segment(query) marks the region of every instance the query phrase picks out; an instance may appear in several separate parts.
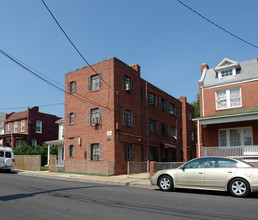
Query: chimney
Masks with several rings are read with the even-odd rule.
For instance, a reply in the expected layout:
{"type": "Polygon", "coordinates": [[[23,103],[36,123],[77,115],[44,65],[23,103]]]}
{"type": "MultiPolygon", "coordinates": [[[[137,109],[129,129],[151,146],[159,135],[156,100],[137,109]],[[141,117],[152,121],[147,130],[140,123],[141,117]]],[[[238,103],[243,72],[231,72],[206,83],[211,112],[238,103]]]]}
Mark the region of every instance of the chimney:
{"type": "Polygon", "coordinates": [[[129,66],[134,69],[138,72],[139,76],[140,74],[140,66],[137,64],[133,64],[129,66]]]}
{"type": "Polygon", "coordinates": [[[201,67],[201,76],[202,74],[204,69],[209,69],[209,66],[205,63],[203,63],[201,67]]]}

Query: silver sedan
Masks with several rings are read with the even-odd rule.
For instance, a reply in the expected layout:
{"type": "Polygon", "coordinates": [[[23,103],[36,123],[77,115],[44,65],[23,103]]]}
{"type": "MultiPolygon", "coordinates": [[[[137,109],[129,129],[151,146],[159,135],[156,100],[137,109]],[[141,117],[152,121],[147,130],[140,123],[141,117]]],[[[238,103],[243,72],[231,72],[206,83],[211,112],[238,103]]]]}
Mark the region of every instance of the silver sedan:
{"type": "Polygon", "coordinates": [[[203,157],[201,158],[194,159],[175,169],[171,169],[163,170],[156,172],[151,176],[150,181],[152,185],[156,185],[163,191],[170,191],[176,188],[183,188],[194,189],[207,190],[228,191],[232,196],[239,197],[245,197],[251,192],[258,192],[258,167],[255,167],[243,161],[235,159],[220,157],[203,157]]]}

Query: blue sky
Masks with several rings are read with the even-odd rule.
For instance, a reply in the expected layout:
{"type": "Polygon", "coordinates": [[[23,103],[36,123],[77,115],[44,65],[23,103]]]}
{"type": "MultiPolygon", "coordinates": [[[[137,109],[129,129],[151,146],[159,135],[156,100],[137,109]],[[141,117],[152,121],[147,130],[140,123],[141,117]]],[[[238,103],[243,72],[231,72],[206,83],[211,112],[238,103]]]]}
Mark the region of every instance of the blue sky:
{"type": "MultiPolygon", "coordinates": [[[[198,81],[201,75],[200,70],[201,64],[205,62],[213,69],[225,56],[239,62],[257,58],[258,49],[250,46],[227,34],[201,18],[174,0],[108,0],[75,0],[44,0],[66,32],[90,64],[115,56],[128,65],[138,63],[141,67],[141,77],[175,97],[186,96],[189,103],[194,101],[198,92],[198,81]]],[[[0,0],[0,49],[6,52],[64,86],[65,73],[87,65],[72,47],[51,17],[41,0],[6,1],[0,0]]],[[[26,109],[16,107],[26,107],[41,106],[52,104],[64,103],[64,94],[40,80],[4,56],[0,53],[1,97],[0,111],[8,113],[15,111],[22,111],[26,109]]],[[[220,26],[257,46],[258,42],[258,0],[181,0],[186,4],[220,26]]],[[[40,107],[40,111],[64,117],[64,105],[54,105],[46,107],[40,107]]]]}

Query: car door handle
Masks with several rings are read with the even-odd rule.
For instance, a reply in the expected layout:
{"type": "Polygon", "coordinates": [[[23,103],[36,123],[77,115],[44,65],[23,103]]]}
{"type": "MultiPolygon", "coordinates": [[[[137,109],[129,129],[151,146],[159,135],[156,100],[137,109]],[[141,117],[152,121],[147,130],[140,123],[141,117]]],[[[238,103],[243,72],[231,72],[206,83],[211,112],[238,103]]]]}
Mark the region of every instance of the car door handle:
{"type": "Polygon", "coordinates": [[[232,171],[228,171],[228,173],[232,173],[232,171]]]}
{"type": "Polygon", "coordinates": [[[199,174],[203,174],[203,172],[199,172],[199,174]]]}

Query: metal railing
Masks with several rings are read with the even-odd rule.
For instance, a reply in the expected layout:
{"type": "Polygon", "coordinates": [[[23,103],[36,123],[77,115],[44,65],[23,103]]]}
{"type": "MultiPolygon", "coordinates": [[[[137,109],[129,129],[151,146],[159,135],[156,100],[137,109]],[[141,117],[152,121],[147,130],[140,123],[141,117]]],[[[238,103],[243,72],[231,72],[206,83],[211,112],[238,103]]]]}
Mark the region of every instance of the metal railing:
{"type": "Polygon", "coordinates": [[[203,147],[203,155],[206,156],[216,156],[233,157],[241,157],[239,158],[245,157],[243,158],[252,157],[258,157],[258,145],[251,145],[249,146],[245,146],[227,147],[203,147]]]}

